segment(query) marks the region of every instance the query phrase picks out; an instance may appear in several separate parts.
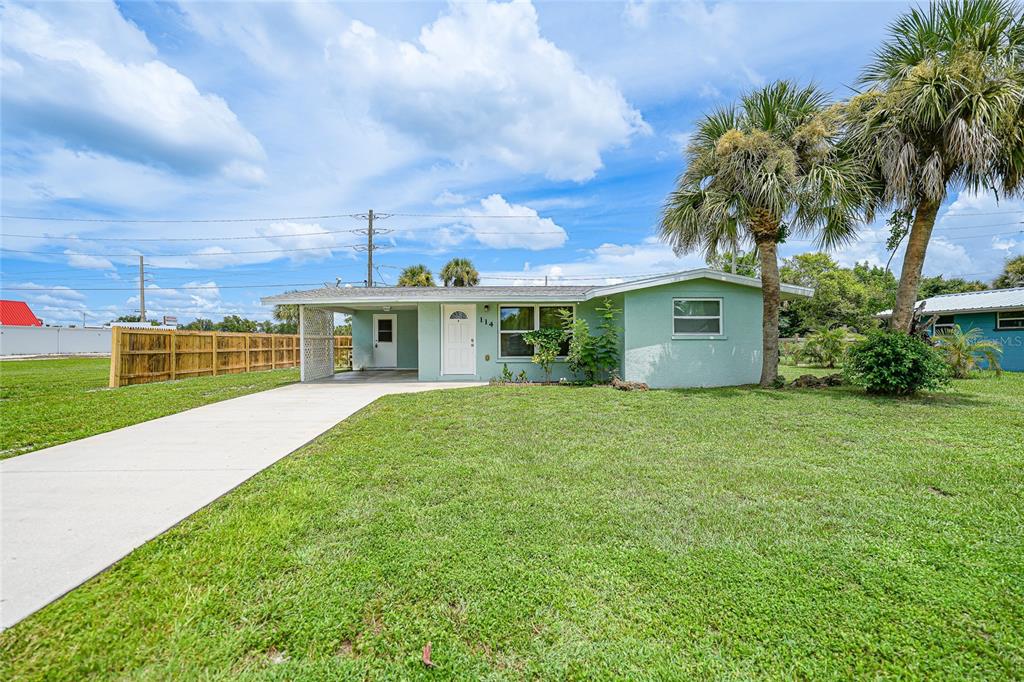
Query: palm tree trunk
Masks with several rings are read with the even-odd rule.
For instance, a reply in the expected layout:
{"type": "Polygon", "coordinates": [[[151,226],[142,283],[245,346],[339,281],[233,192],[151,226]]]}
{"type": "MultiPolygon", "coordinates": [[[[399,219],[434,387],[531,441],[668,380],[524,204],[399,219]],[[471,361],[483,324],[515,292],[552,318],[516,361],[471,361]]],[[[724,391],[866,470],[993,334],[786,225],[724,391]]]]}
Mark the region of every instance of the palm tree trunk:
{"type": "Polygon", "coordinates": [[[757,248],[760,260],[763,306],[763,360],[760,387],[770,388],[777,379],[779,359],[779,315],[781,300],[780,278],[777,257],[777,243],[773,238],[757,241],[757,248]]]}
{"type": "Polygon", "coordinates": [[[923,200],[917,206],[904,257],[896,300],[890,324],[891,329],[909,333],[912,327],[914,308],[917,298],[919,285],[927,248],[940,204],[938,201],[923,200]]]}

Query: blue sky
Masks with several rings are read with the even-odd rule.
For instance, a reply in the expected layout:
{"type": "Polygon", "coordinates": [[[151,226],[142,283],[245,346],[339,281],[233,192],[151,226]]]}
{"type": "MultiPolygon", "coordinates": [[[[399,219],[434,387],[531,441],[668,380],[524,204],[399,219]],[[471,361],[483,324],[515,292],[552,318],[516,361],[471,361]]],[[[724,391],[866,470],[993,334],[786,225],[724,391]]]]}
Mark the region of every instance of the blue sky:
{"type": "MultiPolygon", "coordinates": [[[[2,213],[52,220],[3,220],[3,297],[27,300],[48,323],[102,322],[137,309],[137,253],[148,262],[147,308],[152,316],[172,314],[183,320],[235,313],[263,320],[260,296],[328,281],[362,282],[366,255],[351,248],[363,223],[347,215],[373,210],[397,214],[380,222],[379,280],[393,284],[401,266],[421,262],[436,270],[452,256],[469,256],[484,275],[484,283],[584,282],[700,266],[697,254],[678,258],[654,236],[659,207],[682,167],[681,147],[699,115],[777,77],[815,82],[842,98],[904,4],[895,3],[397,3],[317,4],[255,3],[9,3],[3,8],[2,213]],[[117,220],[232,219],[269,218],[250,222],[132,223],[117,220]],[[337,218],[272,220],[326,214],[337,218]],[[56,221],[52,218],[91,218],[93,222],[56,221]]],[[[1006,256],[1024,252],[1020,224],[1024,203],[953,194],[943,210],[925,272],[991,279],[1006,256]]],[[[842,262],[886,262],[885,231],[868,225],[859,241],[834,254],[842,262]]],[[[807,242],[789,242],[780,249],[784,257],[812,248],[807,242]]]]}

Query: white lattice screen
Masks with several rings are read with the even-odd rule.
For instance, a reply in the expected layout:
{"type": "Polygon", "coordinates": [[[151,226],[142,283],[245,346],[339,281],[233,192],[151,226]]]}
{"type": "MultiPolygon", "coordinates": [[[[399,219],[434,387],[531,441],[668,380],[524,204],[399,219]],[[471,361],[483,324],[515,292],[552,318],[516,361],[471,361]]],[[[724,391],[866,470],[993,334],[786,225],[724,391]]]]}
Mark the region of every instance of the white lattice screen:
{"type": "Polygon", "coordinates": [[[300,319],[299,328],[301,348],[301,364],[300,377],[303,382],[324,378],[334,374],[334,316],[333,311],[304,306],[300,306],[300,319]]]}

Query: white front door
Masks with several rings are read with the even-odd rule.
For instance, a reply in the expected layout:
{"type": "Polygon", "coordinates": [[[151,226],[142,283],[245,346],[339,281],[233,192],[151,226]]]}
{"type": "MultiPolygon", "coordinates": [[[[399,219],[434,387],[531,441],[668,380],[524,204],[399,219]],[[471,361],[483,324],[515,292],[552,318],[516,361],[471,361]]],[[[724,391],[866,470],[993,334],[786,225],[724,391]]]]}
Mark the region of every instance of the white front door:
{"type": "Polygon", "coordinates": [[[476,326],[475,313],[475,305],[446,305],[442,305],[442,374],[451,375],[476,375],[475,330],[476,326]]]}
{"type": "Polygon", "coordinates": [[[373,368],[397,368],[397,316],[393,314],[374,314],[373,319],[373,368]]]}

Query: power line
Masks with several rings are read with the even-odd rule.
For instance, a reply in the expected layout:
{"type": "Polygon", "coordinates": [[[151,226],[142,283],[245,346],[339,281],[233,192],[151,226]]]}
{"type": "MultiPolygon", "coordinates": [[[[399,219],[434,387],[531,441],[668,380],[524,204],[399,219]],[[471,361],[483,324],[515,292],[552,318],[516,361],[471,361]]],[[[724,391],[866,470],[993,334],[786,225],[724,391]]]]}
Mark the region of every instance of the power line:
{"type": "MultiPolygon", "coordinates": [[[[337,244],[314,247],[281,249],[242,251],[228,251],[217,253],[181,253],[163,254],[155,253],[145,254],[150,258],[181,257],[228,257],[236,255],[297,252],[302,251],[319,251],[346,248],[357,248],[363,246],[360,244],[337,244]]],[[[120,254],[102,253],[92,253],[68,252],[60,253],[10,249],[6,247],[0,247],[0,251],[28,254],[54,256],[89,256],[113,258],[136,257],[143,255],[138,253],[124,253],[120,254]]]]}
{"type": "MultiPolygon", "coordinates": [[[[146,291],[154,292],[176,290],[215,289],[273,288],[299,286],[318,286],[324,283],[320,282],[292,283],[279,283],[228,285],[198,285],[190,286],[184,285],[178,286],[166,285],[147,288],[146,291]]],[[[73,287],[59,286],[57,287],[0,287],[4,291],[65,291],[73,287]]],[[[139,287],[102,287],[98,288],[80,287],[74,287],[74,291],[137,291],[139,287]]],[[[362,281],[339,282],[341,283],[362,284],[362,281]]]]}
{"type": "Polygon", "coordinates": [[[179,237],[157,238],[133,237],[92,237],[35,235],[3,233],[0,237],[5,238],[10,237],[40,239],[59,241],[69,240],[82,241],[169,242],[214,241],[265,239],[274,239],[325,235],[347,233],[357,233],[358,229],[339,230],[273,235],[259,235],[212,237],[179,237]]]}
{"type": "Polygon", "coordinates": [[[1,219],[9,219],[39,221],[92,223],[174,224],[197,223],[235,223],[310,220],[321,220],[341,218],[359,218],[359,214],[331,214],[307,216],[266,217],[250,218],[216,218],[194,219],[149,219],[127,218],[84,218],[8,215],[0,215],[1,219]]]}

